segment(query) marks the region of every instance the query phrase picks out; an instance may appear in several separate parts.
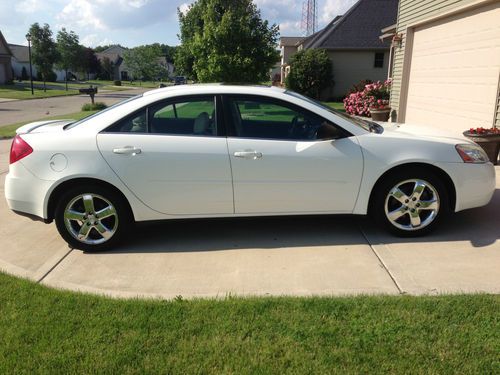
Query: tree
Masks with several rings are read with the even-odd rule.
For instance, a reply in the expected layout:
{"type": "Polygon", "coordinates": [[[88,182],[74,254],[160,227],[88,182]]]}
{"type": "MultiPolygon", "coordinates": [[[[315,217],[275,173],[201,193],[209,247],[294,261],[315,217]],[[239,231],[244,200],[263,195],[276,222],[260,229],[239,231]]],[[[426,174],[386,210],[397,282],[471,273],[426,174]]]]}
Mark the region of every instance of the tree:
{"type": "Polygon", "coordinates": [[[108,57],[104,57],[101,62],[101,66],[102,78],[110,80],[114,79],[114,64],[108,57]]]}
{"type": "Polygon", "coordinates": [[[125,64],[130,71],[133,77],[137,79],[158,79],[166,74],[166,66],[161,64],[162,50],[159,44],[149,45],[139,46],[125,51],[123,56],[125,64]]]}
{"type": "Polygon", "coordinates": [[[86,74],[88,80],[90,75],[91,74],[99,74],[101,69],[100,63],[93,49],[91,48],[83,48],[82,55],[81,64],[80,62],[81,68],[86,74]]]}
{"type": "Polygon", "coordinates": [[[55,43],[52,37],[52,32],[49,25],[45,23],[42,28],[38,23],[33,23],[28,31],[31,36],[32,50],[32,60],[43,80],[44,91],[46,91],[46,82],[53,73],[53,66],[58,57],[55,43]]]}
{"type": "Polygon", "coordinates": [[[79,43],[79,37],[73,31],[67,32],[65,28],[62,28],[57,35],[57,49],[59,56],[57,64],[59,68],[63,69],[65,72],[66,92],[68,89],[68,70],[72,69],[76,71],[81,63],[82,53],[82,48],[79,43]]]}
{"type": "Polygon", "coordinates": [[[276,48],[279,31],[277,24],[269,25],[268,21],[261,19],[261,14],[252,0],[196,0],[184,14],[178,9],[180,27],[180,36],[181,44],[176,53],[176,67],[186,75],[203,82],[241,82],[256,83],[268,79],[269,69],[280,59],[276,48]]]}
{"type": "Polygon", "coordinates": [[[300,51],[290,59],[290,72],[286,79],[286,87],[297,92],[313,98],[319,99],[322,90],[332,85],[333,83],[332,63],[326,51],[322,49],[309,49],[300,51]]]}

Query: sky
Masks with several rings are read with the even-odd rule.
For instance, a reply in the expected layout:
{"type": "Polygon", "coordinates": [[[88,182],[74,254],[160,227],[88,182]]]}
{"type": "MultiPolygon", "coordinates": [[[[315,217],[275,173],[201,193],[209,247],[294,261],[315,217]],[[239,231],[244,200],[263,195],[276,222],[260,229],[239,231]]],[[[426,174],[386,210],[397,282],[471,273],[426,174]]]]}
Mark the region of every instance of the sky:
{"type": "MultiPolygon", "coordinates": [[[[62,27],[74,31],[79,35],[81,44],[91,47],[99,45],[118,44],[128,47],[159,42],[170,45],[179,45],[177,36],[179,32],[177,10],[185,11],[192,1],[186,0],[22,0],[0,0],[0,30],[8,43],[27,45],[25,36],[31,24],[37,22],[41,24],[48,23],[55,35],[62,27]]],[[[301,23],[303,0],[254,0],[261,12],[262,18],[279,25],[281,36],[299,36],[301,23]]],[[[318,0],[318,20],[320,28],[324,26],[336,15],[342,14],[354,4],[357,0],[318,0]]]]}

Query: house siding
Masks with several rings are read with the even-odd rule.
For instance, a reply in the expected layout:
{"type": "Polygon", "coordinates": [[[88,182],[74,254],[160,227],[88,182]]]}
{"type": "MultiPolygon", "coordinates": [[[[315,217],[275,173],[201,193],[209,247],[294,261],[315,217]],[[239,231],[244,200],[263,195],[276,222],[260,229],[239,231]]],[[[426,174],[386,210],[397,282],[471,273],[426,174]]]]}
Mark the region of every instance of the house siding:
{"type": "Polygon", "coordinates": [[[330,58],[333,66],[333,76],[334,84],[332,88],[328,90],[329,92],[322,93],[322,98],[327,100],[332,98],[337,99],[345,96],[351,87],[362,80],[383,81],[387,78],[387,74],[389,59],[389,52],[376,50],[370,51],[338,51],[334,50],[328,52],[330,58]],[[384,52],[384,64],[382,68],[375,68],[374,65],[375,52],[384,52]]]}
{"type": "Polygon", "coordinates": [[[401,94],[403,75],[403,69],[405,62],[405,52],[407,41],[406,35],[408,26],[448,12],[460,7],[477,2],[476,0],[400,0],[399,7],[397,25],[397,33],[402,35],[403,39],[400,47],[396,47],[394,53],[394,60],[392,74],[393,84],[391,95],[391,106],[395,111],[394,119],[400,111],[401,94]]]}

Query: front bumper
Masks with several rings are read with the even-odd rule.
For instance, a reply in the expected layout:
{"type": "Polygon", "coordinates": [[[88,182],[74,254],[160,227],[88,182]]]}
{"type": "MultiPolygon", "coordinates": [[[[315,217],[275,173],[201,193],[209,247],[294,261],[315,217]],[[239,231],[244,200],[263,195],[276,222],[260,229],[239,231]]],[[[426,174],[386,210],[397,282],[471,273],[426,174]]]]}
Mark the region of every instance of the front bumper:
{"type": "Polygon", "coordinates": [[[454,163],[447,163],[443,165],[436,164],[449,173],[455,186],[456,192],[456,199],[455,212],[487,205],[491,200],[496,188],[496,175],[494,166],[490,163],[480,164],[454,163]]]}
{"type": "Polygon", "coordinates": [[[23,166],[21,160],[11,165],[8,173],[5,179],[5,196],[9,208],[15,212],[34,219],[36,217],[45,221],[48,216],[46,210],[46,204],[47,194],[54,181],[41,180],[35,176],[23,166]]]}

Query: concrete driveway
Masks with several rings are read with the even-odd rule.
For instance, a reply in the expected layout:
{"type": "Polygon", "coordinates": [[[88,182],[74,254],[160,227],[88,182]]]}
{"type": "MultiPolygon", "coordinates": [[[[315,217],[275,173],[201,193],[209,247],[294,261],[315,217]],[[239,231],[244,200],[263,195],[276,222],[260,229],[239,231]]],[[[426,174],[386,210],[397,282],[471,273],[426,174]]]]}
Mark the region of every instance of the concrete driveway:
{"type": "Polygon", "coordinates": [[[126,245],[112,252],[90,253],[70,249],[58,236],[55,226],[30,221],[9,211],[3,198],[3,183],[7,171],[9,141],[0,141],[0,269],[50,286],[124,297],[142,296],[175,297],[208,297],[232,295],[276,295],[423,294],[477,292],[500,293],[500,179],[493,201],[489,206],[454,215],[434,234],[425,238],[406,240],[393,237],[380,231],[366,218],[325,216],[311,217],[175,221],[137,225],[135,238],[126,245]]]}

